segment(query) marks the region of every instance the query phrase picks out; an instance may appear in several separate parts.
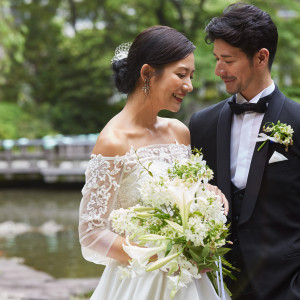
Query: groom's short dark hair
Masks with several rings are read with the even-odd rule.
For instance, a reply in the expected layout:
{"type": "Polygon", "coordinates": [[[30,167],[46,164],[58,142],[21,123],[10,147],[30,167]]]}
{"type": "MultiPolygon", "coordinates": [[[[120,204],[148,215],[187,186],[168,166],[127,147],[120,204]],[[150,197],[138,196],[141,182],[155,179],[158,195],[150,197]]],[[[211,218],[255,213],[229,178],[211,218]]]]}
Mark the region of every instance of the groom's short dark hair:
{"type": "Polygon", "coordinates": [[[222,15],[220,17],[216,17],[212,19],[205,29],[206,35],[205,39],[206,43],[211,44],[217,39],[221,39],[232,46],[240,48],[250,59],[261,49],[264,48],[268,49],[269,53],[269,70],[270,70],[275,57],[276,49],[277,51],[278,34],[276,26],[268,13],[263,11],[256,6],[244,3],[235,3],[225,8],[222,15]]]}

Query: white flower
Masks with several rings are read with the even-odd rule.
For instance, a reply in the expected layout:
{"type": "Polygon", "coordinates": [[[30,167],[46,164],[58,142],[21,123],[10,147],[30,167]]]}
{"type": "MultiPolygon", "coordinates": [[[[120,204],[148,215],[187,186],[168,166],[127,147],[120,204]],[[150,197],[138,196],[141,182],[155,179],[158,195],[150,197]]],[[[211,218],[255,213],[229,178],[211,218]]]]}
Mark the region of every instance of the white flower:
{"type": "Polygon", "coordinates": [[[178,259],[178,263],[180,267],[181,270],[185,270],[189,272],[194,278],[198,279],[202,277],[200,273],[199,274],[198,269],[196,265],[187,260],[185,256],[181,255],[178,259]]]}
{"type": "Polygon", "coordinates": [[[136,213],[136,216],[139,218],[145,219],[150,218],[154,216],[155,215],[150,213],[144,212],[140,212],[142,213],[136,213]]]}
{"type": "Polygon", "coordinates": [[[205,245],[203,241],[206,236],[207,226],[202,222],[201,218],[197,217],[191,217],[189,220],[187,229],[185,231],[186,239],[194,243],[195,246],[205,245]]]}
{"type": "Polygon", "coordinates": [[[155,207],[161,209],[163,205],[164,206],[168,206],[169,205],[171,200],[170,197],[169,193],[167,191],[167,187],[169,179],[166,176],[165,178],[153,179],[149,180],[148,182],[144,182],[143,185],[139,188],[141,195],[141,200],[145,206],[155,207]]]}
{"type": "Polygon", "coordinates": [[[164,266],[176,258],[181,254],[181,252],[177,252],[177,253],[172,254],[157,260],[149,265],[149,267],[147,267],[146,271],[152,271],[160,268],[164,266]]]}
{"type": "Polygon", "coordinates": [[[166,219],[165,222],[167,222],[170,226],[170,227],[176,231],[181,234],[183,234],[183,227],[177,223],[166,219]]]}
{"type": "Polygon", "coordinates": [[[172,299],[174,298],[177,292],[182,286],[179,286],[180,282],[180,278],[178,274],[177,276],[168,276],[168,278],[167,287],[171,290],[170,297],[172,299]]]}
{"type": "Polygon", "coordinates": [[[132,231],[133,233],[138,226],[137,222],[138,223],[139,221],[134,218],[136,215],[132,210],[120,208],[120,209],[112,211],[109,217],[109,219],[112,223],[112,227],[114,231],[120,233],[118,234],[123,234],[127,233],[131,234],[132,231]]]}
{"type": "Polygon", "coordinates": [[[274,135],[274,138],[278,141],[276,142],[281,143],[281,137],[279,133],[277,131],[274,135]]]}
{"type": "Polygon", "coordinates": [[[164,226],[161,230],[161,234],[166,236],[170,238],[170,239],[174,239],[180,237],[178,236],[182,236],[183,235],[176,230],[170,226],[164,226]]]}
{"type": "Polygon", "coordinates": [[[187,270],[183,268],[181,271],[180,278],[180,283],[184,286],[185,286],[192,281],[192,277],[193,277],[191,273],[187,270]]]}
{"type": "Polygon", "coordinates": [[[157,247],[150,248],[148,247],[141,247],[130,244],[128,236],[127,235],[126,240],[127,245],[123,245],[123,248],[126,253],[134,260],[135,260],[141,265],[145,266],[148,262],[151,257],[155,255],[159,252],[166,250],[166,244],[162,244],[161,246],[157,247]]]}
{"type": "Polygon", "coordinates": [[[197,211],[200,212],[201,211],[200,208],[199,204],[194,202],[193,202],[190,207],[190,213],[192,213],[192,214],[197,211]]]}
{"type": "Polygon", "coordinates": [[[146,207],[138,205],[137,205],[133,207],[132,206],[132,210],[135,212],[146,212],[153,211],[153,208],[151,207],[146,207]]]}
{"type": "Polygon", "coordinates": [[[286,124],[282,123],[278,120],[277,124],[272,123],[270,122],[266,123],[263,127],[263,131],[267,132],[271,132],[270,136],[267,136],[267,135],[263,133],[259,133],[259,135],[256,141],[259,142],[263,142],[261,146],[258,149],[259,152],[261,149],[265,144],[268,140],[282,144],[286,146],[285,151],[288,151],[288,146],[294,145],[293,144],[293,139],[292,139],[294,131],[291,126],[286,124]]]}
{"type": "Polygon", "coordinates": [[[148,234],[146,235],[141,236],[140,235],[139,240],[150,241],[160,241],[164,240],[164,241],[168,238],[165,236],[153,234],[148,234]]]}
{"type": "Polygon", "coordinates": [[[171,193],[172,197],[172,201],[176,204],[179,209],[182,221],[183,230],[185,230],[187,226],[188,219],[190,211],[190,207],[195,198],[195,194],[200,184],[200,182],[196,182],[188,189],[185,188],[181,189],[175,186],[171,185],[170,184],[168,188],[171,193]]]}
{"type": "Polygon", "coordinates": [[[170,275],[177,271],[178,271],[179,266],[177,260],[173,260],[171,261],[163,267],[162,266],[161,270],[164,271],[168,272],[168,275],[170,275]]]}

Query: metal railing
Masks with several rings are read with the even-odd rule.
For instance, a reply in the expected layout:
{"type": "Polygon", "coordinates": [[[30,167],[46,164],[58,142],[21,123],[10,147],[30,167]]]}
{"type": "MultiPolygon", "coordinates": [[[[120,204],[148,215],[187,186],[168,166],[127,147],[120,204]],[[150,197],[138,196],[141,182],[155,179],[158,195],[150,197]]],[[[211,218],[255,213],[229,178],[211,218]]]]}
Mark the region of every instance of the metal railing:
{"type": "Polygon", "coordinates": [[[46,182],[65,181],[72,182],[84,181],[84,174],[93,148],[97,138],[97,134],[88,134],[90,135],[68,136],[59,135],[53,136],[47,136],[41,139],[36,139],[32,140],[24,138],[16,140],[0,140],[0,180],[17,180],[42,179],[46,182]]]}

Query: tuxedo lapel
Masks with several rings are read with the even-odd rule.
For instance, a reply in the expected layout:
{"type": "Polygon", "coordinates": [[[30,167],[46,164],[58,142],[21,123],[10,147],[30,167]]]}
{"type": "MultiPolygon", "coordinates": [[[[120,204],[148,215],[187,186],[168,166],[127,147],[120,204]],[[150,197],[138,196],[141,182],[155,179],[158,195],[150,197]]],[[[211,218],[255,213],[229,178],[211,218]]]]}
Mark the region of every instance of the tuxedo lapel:
{"type": "MultiPolygon", "coordinates": [[[[228,104],[227,101],[220,112],[217,129],[217,183],[218,187],[224,194],[229,202],[229,206],[231,207],[231,187],[230,164],[230,143],[231,129],[232,113],[228,104]]],[[[231,208],[227,217],[231,220],[231,208]]]]}
{"type": "MultiPolygon", "coordinates": [[[[267,142],[261,150],[257,152],[257,150],[261,143],[256,143],[250,167],[246,188],[241,211],[239,224],[247,222],[252,215],[259,192],[261,185],[262,180],[268,152],[269,142],[267,142]]],[[[260,132],[262,132],[263,125],[267,122],[272,122],[276,123],[278,119],[283,106],[285,101],[285,97],[279,90],[277,86],[276,87],[272,97],[268,108],[265,114],[261,125],[260,132]]]]}

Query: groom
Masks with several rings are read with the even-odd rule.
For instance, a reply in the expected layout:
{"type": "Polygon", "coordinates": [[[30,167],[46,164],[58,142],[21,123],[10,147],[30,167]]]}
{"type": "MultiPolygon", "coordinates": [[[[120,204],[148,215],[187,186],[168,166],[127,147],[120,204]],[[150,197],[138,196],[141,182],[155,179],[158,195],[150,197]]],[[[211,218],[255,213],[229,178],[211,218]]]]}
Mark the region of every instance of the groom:
{"type": "Polygon", "coordinates": [[[238,3],[227,7],[221,17],[213,18],[206,28],[206,42],[214,44],[213,54],[216,60],[215,74],[224,80],[227,92],[233,96],[194,114],[190,121],[191,143],[192,147],[201,148],[208,165],[215,171],[214,182],[225,194],[230,204],[229,221],[231,225],[231,234],[230,239],[233,243],[233,249],[229,253],[228,259],[242,271],[237,273],[237,281],[229,282],[229,288],[233,294],[233,299],[246,300],[300,300],[300,105],[284,96],[273,82],[270,72],[276,51],[278,37],[277,28],[267,13],[252,5],[238,3]],[[258,148],[263,142],[255,142],[265,123],[270,122],[277,123],[278,120],[291,126],[294,130],[293,143],[286,152],[283,144],[268,141],[259,152],[258,148]]]}

